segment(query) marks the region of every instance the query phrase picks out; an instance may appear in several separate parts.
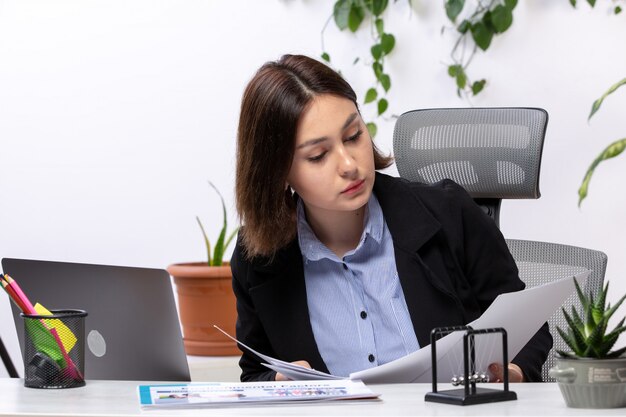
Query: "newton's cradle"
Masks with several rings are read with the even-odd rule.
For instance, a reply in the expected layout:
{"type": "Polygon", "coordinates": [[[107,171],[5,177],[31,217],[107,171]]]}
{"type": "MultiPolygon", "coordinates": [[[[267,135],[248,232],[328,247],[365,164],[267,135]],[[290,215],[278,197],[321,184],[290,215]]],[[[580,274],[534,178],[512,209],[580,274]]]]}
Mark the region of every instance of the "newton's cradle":
{"type": "Polygon", "coordinates": [[[431,333],[432,386],[432,392],[426,394],[425,401],[436,402],[457,405],[470,405],[513,400],[517,399],[516,392],[509,391],[508,352],[506,329],[501,328],[473,329],[469,326],[437,327],[431,333]],[[438,339],[450,333],[464,331],[463,338],[463,375],[452,377],[451,382],[453,386],[463,386],[463,388],[442,391],[438,391],[437,382],[437,355],[436,344],[438,339]],[[502,337],[503,390],[490,388],[476,387],[477,383],[489,382],[489,378],[485,372],[476,371],[476,357],[475,340],[476,336],[494,333],[500,333],[502,337]]]}

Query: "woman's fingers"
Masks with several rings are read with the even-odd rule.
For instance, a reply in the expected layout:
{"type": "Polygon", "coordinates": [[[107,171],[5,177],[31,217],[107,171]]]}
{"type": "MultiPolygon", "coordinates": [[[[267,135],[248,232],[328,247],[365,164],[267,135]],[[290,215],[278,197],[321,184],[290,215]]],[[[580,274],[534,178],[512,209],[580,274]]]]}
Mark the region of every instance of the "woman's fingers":
{"type": "MultiPolygon", "coordinates": [[[[524,378],[523,373],[520,367],[512,363],[508,363],[509,378],[509,382],[523,382],[524,378]]],[[[501,364],[494,363],[489,366],[489,370],[491,374],[493,382],[502,382],[504,378],[503,374],[505,370],[501,364]]]]}
{"type": "MultiPolygon", "coordinates": [[[[311,369],[310,365],[307,361],[303,360],[298,360],[300,361],[295,361],[290,363],[297,365],[307,368],[311,369]]],[[[283,373],[278,372],[275,377],[275,381],[286,381],[290,379],[288,378],[282,374],[283,373]]]]}

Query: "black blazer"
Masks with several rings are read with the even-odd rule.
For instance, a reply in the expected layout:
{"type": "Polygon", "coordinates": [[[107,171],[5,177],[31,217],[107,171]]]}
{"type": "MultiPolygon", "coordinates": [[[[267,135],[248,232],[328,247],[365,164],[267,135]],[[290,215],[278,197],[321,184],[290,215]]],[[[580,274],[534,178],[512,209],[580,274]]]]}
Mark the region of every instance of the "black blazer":
{"type": "MultiPolygon", "coordinates": [[[[499,294],[523,289],[526,285],[519,279],[517,268],[502,235],[494,223],[473,201],[463,188],[448,179],[434,185],[419,184],[377,173],[374,186],[374,192],[380,204],[393,241],[397,270],[417,339],[422,347],[429,345],[431,329],[440,326],[463,325],[479,317],[499,294]]],[[[237,242],[231,261],[233,276],[233,287],[237,300],[237,338],[254,349],[285,361],[307,360],[314,369],[329,372],[317,348],[309,318],[302,257],[296,238],[289,245],[277,252],[273,260],[257,258],[248,261],[244,257],[241,242],[237,242]]],[[[546,323],[512,361],[522,368],[527,381],[541,381],[541,368],[552,345],[552,339],[546,323]]],[[[262,366],[258,358],[244,350],[240,362],[242,381],[273,380],[276,373],[262,366]]]]}

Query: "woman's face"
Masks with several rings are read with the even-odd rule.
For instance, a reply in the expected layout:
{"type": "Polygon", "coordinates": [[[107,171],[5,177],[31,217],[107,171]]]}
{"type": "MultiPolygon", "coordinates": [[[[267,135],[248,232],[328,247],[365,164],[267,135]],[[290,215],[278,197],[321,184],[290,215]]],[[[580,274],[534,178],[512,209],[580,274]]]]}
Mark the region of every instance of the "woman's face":
{"type": "Polygon", "coordinates": [[[332,212],[358,210],[366,204],[371,194],[375,177],[373,145],[366,126],[352,101],[341,97],[330,95],[321,95],[314,98],[307,109],[303,112],[298,123],[293,161],[287,179],[288,183],[301,197],[307,209],[307,215],[332,215],[332,212]]]}

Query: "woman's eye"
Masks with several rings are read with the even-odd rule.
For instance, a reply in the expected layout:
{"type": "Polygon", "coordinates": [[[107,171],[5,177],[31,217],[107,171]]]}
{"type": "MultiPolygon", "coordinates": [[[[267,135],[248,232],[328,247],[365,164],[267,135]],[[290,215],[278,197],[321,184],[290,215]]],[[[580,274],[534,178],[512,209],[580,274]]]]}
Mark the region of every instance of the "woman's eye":
{"type": "Polygon", "coordinates": [[[311,162],[319,162],[325,157],[326,153],[327,152],[323,152],[316,156],[308,157],[307,160],[311,162]]]}
{"type": "Polygon", "coordinates": [[[355,134],[349,137],[345,140],[346,142],[355,141],[359,139],[363,132],[363,131],[359,129],[355,134]]]}

